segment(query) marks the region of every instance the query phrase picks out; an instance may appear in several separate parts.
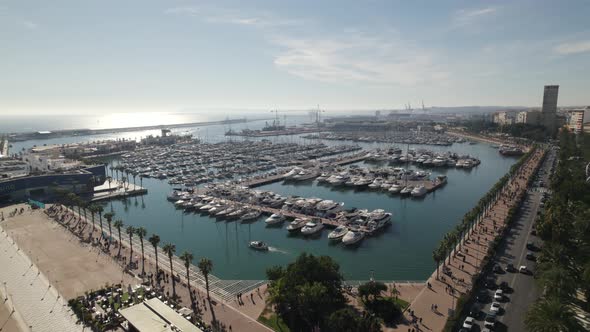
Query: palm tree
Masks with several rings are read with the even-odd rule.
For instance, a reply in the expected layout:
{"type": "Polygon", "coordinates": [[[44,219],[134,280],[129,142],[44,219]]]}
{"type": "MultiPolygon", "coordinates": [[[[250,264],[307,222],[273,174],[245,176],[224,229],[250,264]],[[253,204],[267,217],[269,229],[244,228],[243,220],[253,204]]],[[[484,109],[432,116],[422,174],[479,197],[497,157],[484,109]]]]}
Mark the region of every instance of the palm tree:
{"type": "Polygon", "coordinates": [[[132,237],[135,232],[135,228],[133,226],[129,225],[126,229],[126,232],[129,236],[130,255],[130,262],[132,261],[133,253],[132,237]]]}
{"type": "Polygon", "coordinates": [[[96,209],[97,214],[98,212],[99,218],[99,219],[101,227],[102,229],[102,214],[104,210],[104,208],[100,205],[95,205],[96,209]]]}
{"type": "Polygon", "coordinates": [[[163,250],[168,256],[170,265],[170,272],[173,282],[173,298],[177,297],[176,296],[175,289],[175,280],[173,271],[172,258],[172,257],[176,250],[175,245],[168,243],[164,245],[163,250]]]}
{"type": "Polygon", "coordinates": [[[159,272],[158,259],[158,246],[160,241],[160,237],[158,235],[154,234],[149,238],[149,241],[152,245],[154,248],[156,264],[156,275],[157,277],[159,272]]]}
{"type": "Polygon", "coordinates": [[[144,245],[143,240],[147,233],[146,229],[143,227],[138,227],[135,231],[140,240],[142,257],[142,275],[146,274],[145,273],[145,269],[144,266],[145,262],[144,249],[144,245]]]}
{"type": "Polygon", "coordinates": [[[206,258],[203,258],[199,261],[198,266],[199,270],[200,270],[204,277],[205,278],[207,295],[209,301],[210,301],[209,286],[209,284],[208,277],[213,268],[213,264],[211,260],[206,258]]]}
{"type": "MultiPolygon", "coordinates": [[[[111,228],[111,224],[115,214],[114,212],[108,212],[104,215],[107,222],[107,223],[109,226],[109,235],[111,235],[112,237],[111,228]]],[[[101,230],[103,226],[102,227],[102,222],[101,225],[101,230]]]]}
{"type": "Polygon", "coordinates": [[[81,208],[82,206],[85,221],[87,221],[87,213],[88,203],[85,201],[81,199],[80,198],[81,204],[81,208]]]}
{"type": "Polygon", "coordinates": [[[88,207],[89,212],[91,213],[92,225],[92,230],[94,230],[95,220],[95,213],[97,212],[97,208],[98,206],[94,204],[90,204],[88,207]]]}
{"type": "Polygon", "coordinates": [[[115,229],[116,228],[117,228],[119,237],[119,246],[118,250],[117,257],[120,257],[121,247],[122,240],[121,233],[121,228],[122,228],[124,224],[123,224],[122,220],[119,219],[114,222],[115,229]]]}
{"type": "Polygon", "coordinates": [[[187,251],[185,251],[181,254],[180,258],[184,261],[185,268],[186,266],[186,271],[187,285],[190,297],[192,300],[192,295],[190,287],[190,283],[189,274],[190,276],[189,269],[190,265],[192,262],[194,257],[193,254],[187,251]]]}
{"type": "Polygon", "coordinates": [[[552,297],[538,300],[530,307],[525,316],[525,320],[524,321],[528,331],[535,332],[566,331],[583,331],[574,314],[568,306],[557,298],[552,297]]]}

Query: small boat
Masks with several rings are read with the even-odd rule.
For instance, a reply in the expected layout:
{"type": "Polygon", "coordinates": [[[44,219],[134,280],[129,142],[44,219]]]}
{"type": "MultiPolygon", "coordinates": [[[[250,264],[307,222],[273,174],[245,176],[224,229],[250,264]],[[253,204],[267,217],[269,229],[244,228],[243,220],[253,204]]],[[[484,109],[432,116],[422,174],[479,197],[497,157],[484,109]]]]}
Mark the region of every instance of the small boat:
{"type": "Polygon", "coordinates": [[[411,191],[411,195],[414,197],[422,197],[422,196],[426,195],[427,191],[425,187],[422,185],[416,187],[411,191]]]}
{"type": "Polygon", "coordinates": [[[306,225],[307,222],[309,222],[309,219],[305,218],[297,218],[291,222],[287,227],[287,230],[290,232],[297,232],[306,225]]]}
{"type": "Polygon", "coordinates": [[[265,221],[266,225],[276,225],[281,223],[285,221],[285,216],[279,213],[280,214],[273,214],[268,218],[265,221]]]}
{"type": "Polygon", "coordinates": [[[253,241],[249,242],[249,247],[256,250],[263,251],[268,251],[269,249],[268,245],[265,243],[261,241],[253,241]]]}
{"type": "Polygon", "coordinates": [[[351,230],[346,233],[342,239],[342,242],[346,245],[352,245],[357,243],[362,240],[365,236],[363,232],[359,231],[353,231],[351,230]]]}
{"type": "Polygon", "coordinates": [[[400,193],[400,191],[404,188],[403,185],[397,184],[392,184],[390,188],[389,187],[388,192],[392,194],[396,194],[400,193]]]}
{"type": "Polygon", "coordinates": [[[320,222],[313,222],[313,221],[305,224],[305,226],[301,229],[301,233],[305,235],[312,235],[317,233],[321,231],[324,227],[324,225],[320,222]]]}
{"type": "Polygon", "coordinates": [[[415,188],[412,186],[408,186],[404,187],[400,192],[400,195],[410,195],[412,191],[415,188]]]}
{"type": "Polygon", "coordinates": [[[262,214],[260,211],[255,210],[247,213],[241,216],[240,221],[243,222],[253,221],[259,218],[262,214]]]}
{"type": "Polygon", "coordinates": [[[339,226],[328,234],[328,239],[331,240],[335,241],[339,241],[349,232],[348,227],[344,226],[345,225],[341,225],[339,226]]]}

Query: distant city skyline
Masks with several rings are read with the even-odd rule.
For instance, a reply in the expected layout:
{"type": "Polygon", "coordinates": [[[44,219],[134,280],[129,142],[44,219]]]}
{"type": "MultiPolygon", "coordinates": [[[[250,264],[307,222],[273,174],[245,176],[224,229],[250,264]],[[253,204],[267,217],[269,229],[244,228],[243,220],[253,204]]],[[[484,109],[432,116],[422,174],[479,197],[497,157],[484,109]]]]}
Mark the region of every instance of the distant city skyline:
{"type": "Polygon", "coordinates": [[[589,105],[588,88],[590,81],[590,28],[586,23],[590,8],[590,1],[438,1],[434,2],[372,1],[284,1],[256,0],[245,3],[237,1],[116,1],[85,2],[60,0],[50,1],[0,2],[0,40],[3,46],[0,63],[0,115],[70,113],[169,112],[240,110],[244,113],[272,109],[311,109],[317,107],[335,110],[403,109],[406,104],[444,107],[478,105],[542,107],[544,85],[560,85],[558,106],[589,105]]]}

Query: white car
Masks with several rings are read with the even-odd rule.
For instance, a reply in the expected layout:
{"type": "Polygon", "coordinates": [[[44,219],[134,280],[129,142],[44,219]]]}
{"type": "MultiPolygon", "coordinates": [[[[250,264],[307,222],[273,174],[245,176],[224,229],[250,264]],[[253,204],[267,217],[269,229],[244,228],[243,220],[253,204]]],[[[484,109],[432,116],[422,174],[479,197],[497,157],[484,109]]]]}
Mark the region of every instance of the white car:
{"type": "Polygon", "coordinates": [[[468,316],[465,320],[463,324],[463,328],[468,329],[466,330],[471,330],[471,329],[473,326],[474,322],[474,318],[468,316]]]}
{"type": "Polygon", "coordinates": [[[503,298],[503,293],[502,289],[497,289],[494,295],[494,299],[497,300],[502,300],[503,298]]]}
{"type": "Polygon", "coordinates": [[[529,272],[529,271],[526,266],[522,265],[524,266],[520,266],[519,268],[519,272],[524,274],[528,274],[529,272]]]}
{"type": "Polygon", "coordinates": [[[496,313],[498,313],[499,312],[501,308],[500,303],[496,302],[493,302],[490,307],[490,311],[496,313]]]}

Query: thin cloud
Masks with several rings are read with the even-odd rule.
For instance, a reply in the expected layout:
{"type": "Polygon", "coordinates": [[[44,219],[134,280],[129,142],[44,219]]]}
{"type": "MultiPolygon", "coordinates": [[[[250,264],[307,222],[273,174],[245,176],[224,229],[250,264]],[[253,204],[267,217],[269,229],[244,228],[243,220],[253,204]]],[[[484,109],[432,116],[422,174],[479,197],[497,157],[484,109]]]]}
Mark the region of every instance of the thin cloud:
{"type": "Polygon", "coordinates": [[[590,52],[590,40],[583,40],[585,41],[580,41],[565,43],[560,44],[554,47],[554,52],[560,55],[568,55],[581,53],[590,52]]]}
{"type": "Polygon", "coordinates": [[[412,86],[422,83],[442,82],[448,78],[448,72],[437,67],[428,53],[417,50],[401,51],[409,49],[408,45],[404,45],[400,40],[393,41],[389,38],[381,37],[369,37],[361,35],[355,35],[337,39],[303,39],[277,38],[273,41],[285,50],[276,56],[274,63],[277,68],[295,76],[310,80],[341,83],[346,82],[359,82],[379,84],[412,86]]]}
{"type": "Polygon", "coordinates": [[[204,6],[202,7],[179,7],[169,8],[165,10],[165,14],[170,14],[183,15],[193,17],[199,17],[204,21],[208,23],[241,25],[245,26],[268,27],[291,26],[302,24],[303,20],[287,19],[281,18],[265,12],[253,12],[249,14],[245,14],[240,11],[239,13],[234,10],[229,10],[221,7],[209,6],[204,6]]]}
{"type": "Polygon", "coordinates": [[[27,29],[32,30],[34,30],[38,28],[38,24],[35,23],[31,21],[25,20],[21,22],[21,25],[27,29]]]}
{"type": "Polygon", "coordinates": [[[164,11],[164,13],[169,14],[184,15],[193,16],[197,16],[200,12],[199,8],[195,7],[172,7],[174,8],[169,8],[164,11]]]}
{"type": "Polygon", "coordinates": [[[499,10],[495,7],[485,7],[487,8],[469,9],[462,9],[455,12],[453,19],[454,26],[459,27],[466,26],[471,24],[479,20],[494,14],[499,10]]]}

